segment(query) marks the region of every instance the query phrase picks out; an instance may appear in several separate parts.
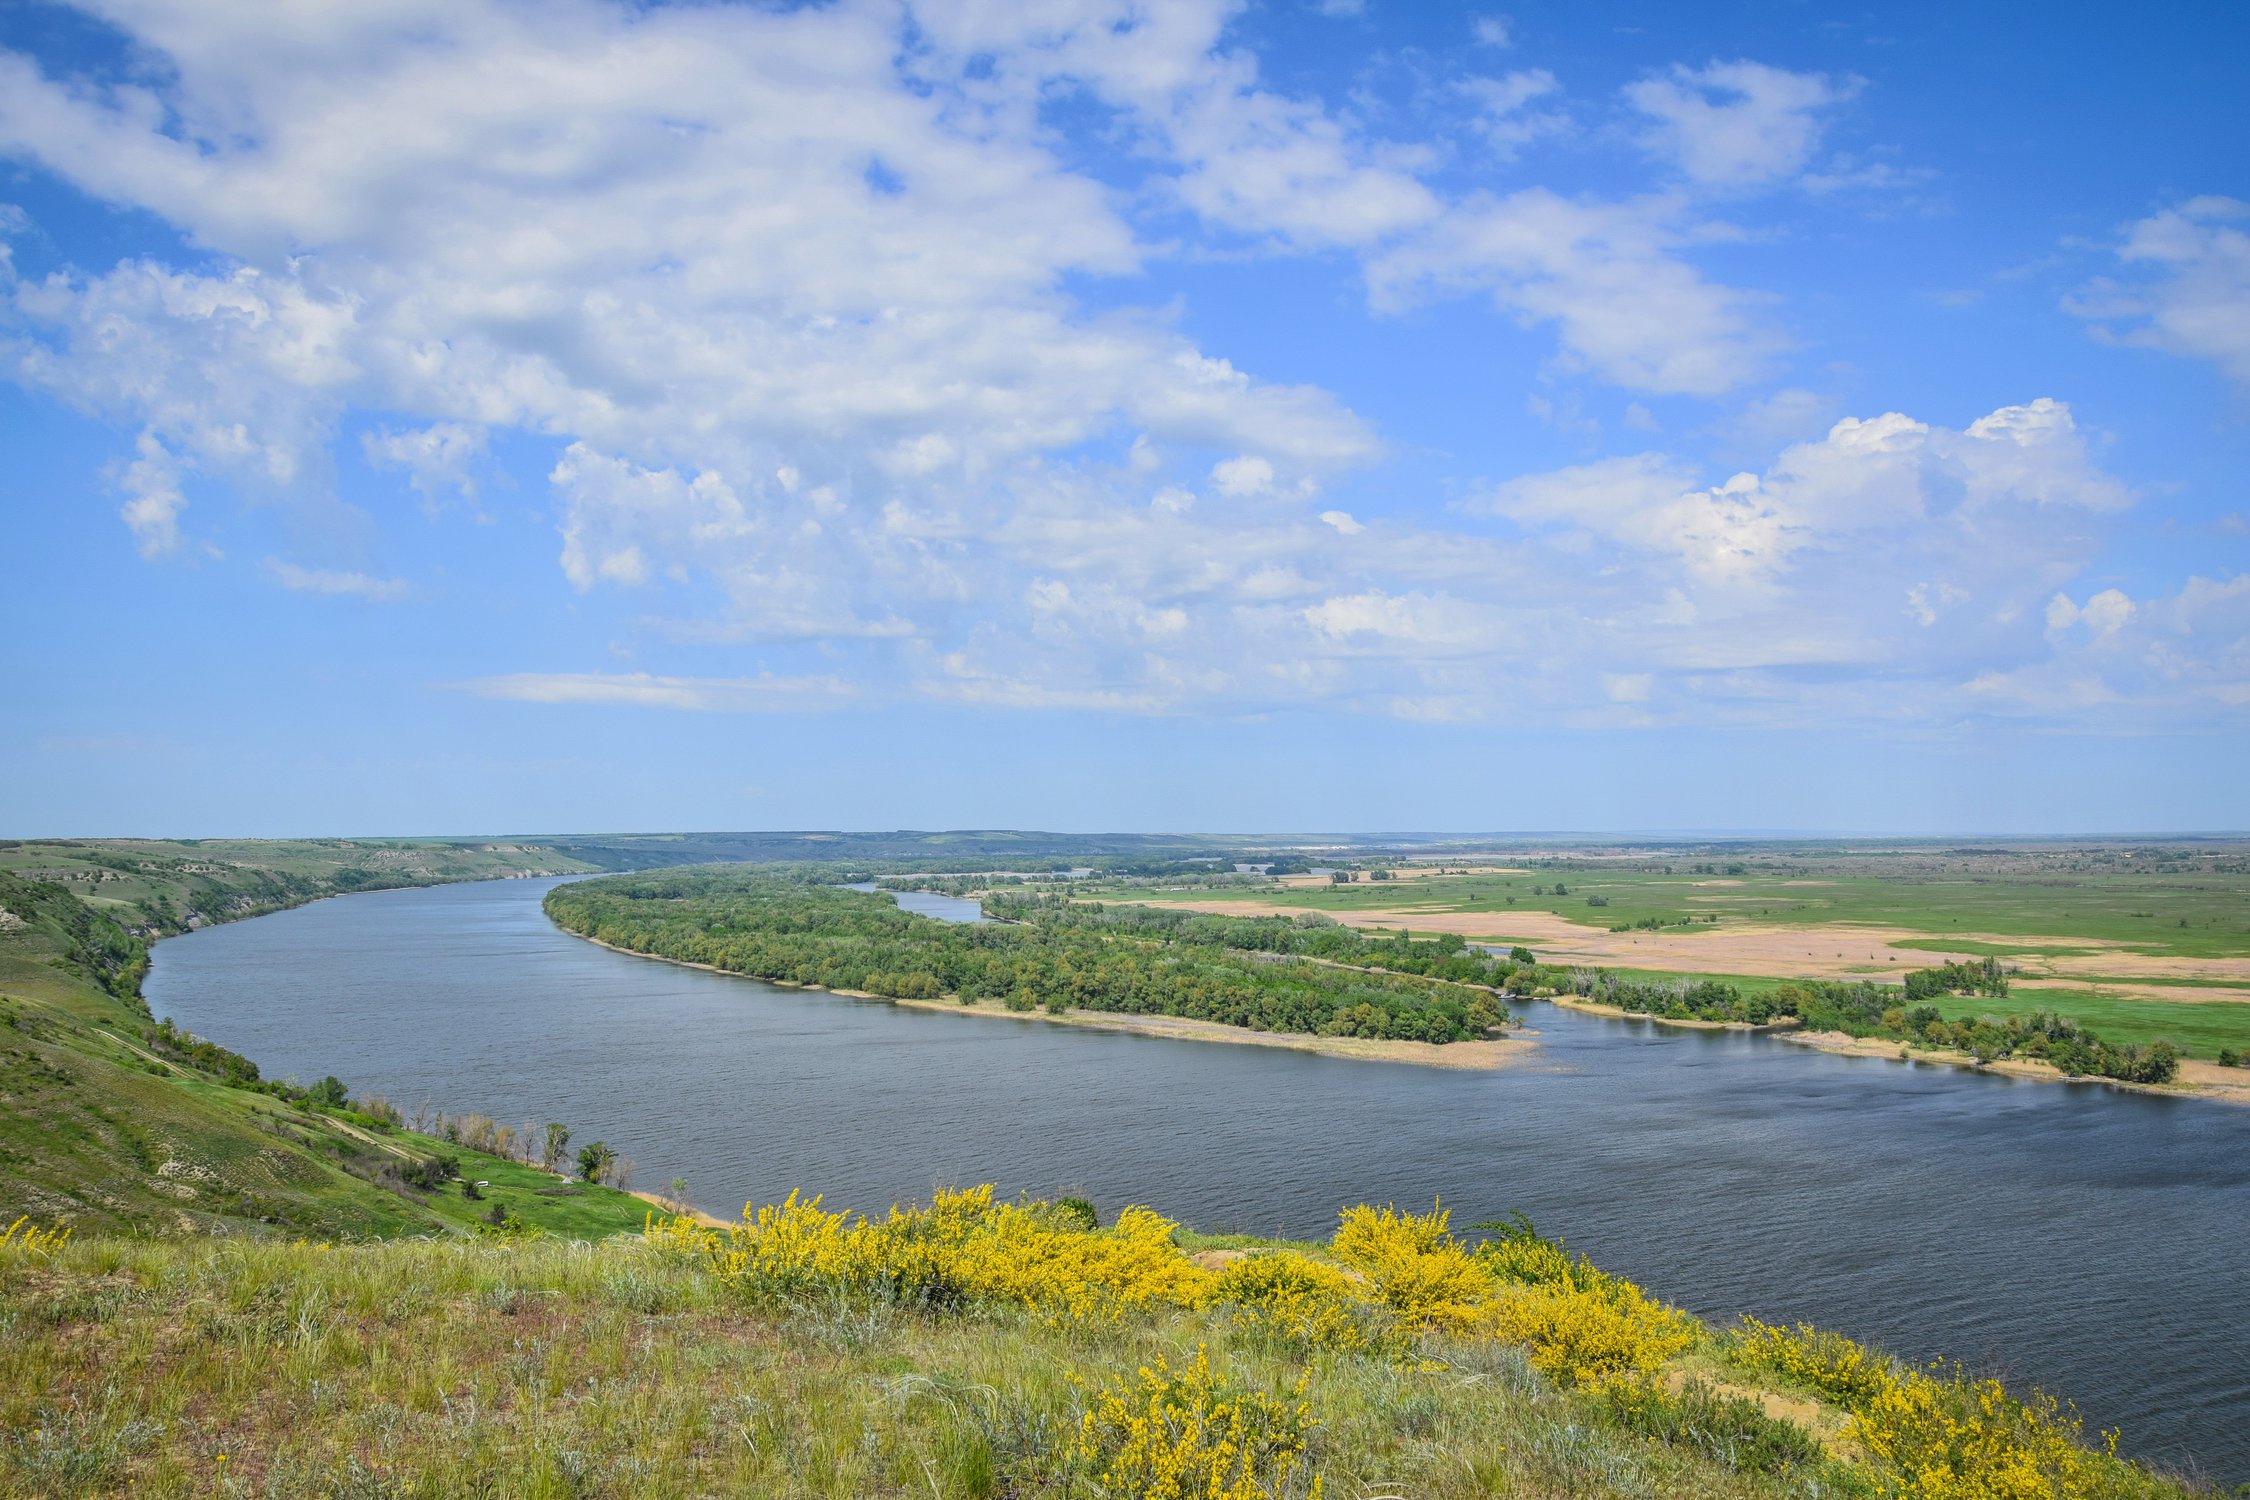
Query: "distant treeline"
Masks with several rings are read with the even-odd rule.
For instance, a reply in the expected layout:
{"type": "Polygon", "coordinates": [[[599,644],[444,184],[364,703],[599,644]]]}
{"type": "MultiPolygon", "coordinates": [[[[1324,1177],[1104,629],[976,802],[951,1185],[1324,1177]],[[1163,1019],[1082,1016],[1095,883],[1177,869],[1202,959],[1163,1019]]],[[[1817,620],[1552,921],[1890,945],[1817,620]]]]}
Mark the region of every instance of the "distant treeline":
{"type": "MultiPolygon", "coordinates": [[[[1205,927],[1132,908],[1086,909],[1058,900],[1005,896],[991,902],[997,923],[949,924],[903,912],[886,896],[812,882],[819,872],[736,869],[619,876],[558,887],[546,897],[546,911],[560,926],[618,947],[757,977],[900,998],[994,1000],[1014,1010],[1084,1011],[1189,1017],[1259,1030],[1444,1043],[1476,1037],[1507,1021],[1491,994],[1419,972],[1419,966],[1446,967],[1434,944],[1403,943],[1384,973],[1365,973],[1312,961],[1315,928],[1302,928],[1309,949],[1250,941],[1225,918],[1205,927]]],[[[1329,938],[1352,963],[1370,959],[1387,945],[1329,938]]],[[[1478,980],[1513,970],[1508,962],[1472,961],[1478,980]]],[[[1270,938],[1294,924],[1250,924],[1270,938]]]]}

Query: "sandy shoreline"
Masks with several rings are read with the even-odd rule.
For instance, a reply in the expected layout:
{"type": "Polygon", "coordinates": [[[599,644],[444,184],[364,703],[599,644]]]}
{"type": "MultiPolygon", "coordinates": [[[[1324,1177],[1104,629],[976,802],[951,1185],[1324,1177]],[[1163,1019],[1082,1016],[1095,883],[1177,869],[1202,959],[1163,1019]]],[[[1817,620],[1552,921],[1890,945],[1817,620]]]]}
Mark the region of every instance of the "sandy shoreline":
{"type": "Polygon", "coordinates": [[[1761,1033],[1774,1033],[1796,1030],[1801,1023],[1791,1018],[1760,1024],[1726,1021],[1713,1021],[1691,1018],[1673,1018],[1626,1010],[1621,1007],[1593,1001],[1574,996],[1533,996],[1562,1007],[1607,1018],[1646,1021],[1661,1026],[1694,1030],[1731,1030],[1761,1033]]]}
{"type": "Polygon", "coordinates": [[[624,948],[557,927],[608,951],[783,987],[822,991],[853,999],[881,1001],[898,1006],[943,1013],[1059,1024],[1089,1029],[1195,1041],[1273,1047],[1343,1058],[1467,1070],[1494,1070],[1525,1059],[1538,1048],[1535,1042],[1495,1040],[1444,1043],[1317,1036],[1308,1034],[1264,1032],[1191,1018],[1074,1011],[1056,1017],[1042,1010],[1016,1012],[997,1006],[938,999],[910,999],[753,976],[708,965],[624,948]]]}
{"type": "Polygon", "coordinates": [[[2072,1077],[2050,1064],[2033,1059],[2007,1058],[1980,1065],[1970,1055],[1949,1049],[1910,1049],[1898,1041],[1872,1037],[1856,1038],[1841,1032],[1811,1032],[1798,1030],[1781,1034],[1781,1040],[1837,1055],[1934,1064],[2043,1082],[2097,1085],[2174,1098],[2201,1098],[2250,1106],[2250,1069],[2221,1067],[2214,1063],[2183,1058],[2177,1081],[2170,1084],[2145,1084],[2090,1076],[2072,1077]]]}

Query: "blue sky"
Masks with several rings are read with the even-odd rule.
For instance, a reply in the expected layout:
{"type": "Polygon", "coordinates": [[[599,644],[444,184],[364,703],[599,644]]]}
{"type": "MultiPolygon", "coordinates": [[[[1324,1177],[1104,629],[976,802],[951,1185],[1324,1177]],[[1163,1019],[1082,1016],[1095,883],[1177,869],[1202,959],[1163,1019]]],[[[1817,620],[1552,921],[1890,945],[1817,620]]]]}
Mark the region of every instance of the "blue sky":
{"type": "Polygon", "coordinates": [[[15,644],[0,710],[0,832],[201,834],[1010,825],[1078,829],[1699,829],[2066,832],[2250,828],[2250,163],[2249,18],[2237,7],[1898,7],[1846,17],[1803,4],[1480,9],[1392,3],[659,6],[117,0],[0,12],[0,591],[15,644]]]}

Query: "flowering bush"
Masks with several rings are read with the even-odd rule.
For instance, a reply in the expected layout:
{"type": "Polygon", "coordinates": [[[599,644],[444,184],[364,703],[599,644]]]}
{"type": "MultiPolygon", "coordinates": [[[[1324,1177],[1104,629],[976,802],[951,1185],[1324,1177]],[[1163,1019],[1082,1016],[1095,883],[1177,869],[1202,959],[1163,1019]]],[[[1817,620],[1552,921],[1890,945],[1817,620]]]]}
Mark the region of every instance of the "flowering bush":
{"type": "Polygon", "coordinates": [[[1388,1205],[1380,1210],[1362,1205],[1344,1210],[1333,1244],[1337,1257],[1366,1276],[1375,1297],[1409,1326],[1418,1329],[1463,1328],[1471,1323],[1492,1289],[1490,1282],[1473,1257],[1448,1234],[1449,1212],[1438,1205],[1428,1214],[1400,1213],[1388,1205]]]}
{"type": "Polygon", "coordinates": [[[781,1206],[767,1205],[720,1231],[681,1220],[652,1223],[646,1233],[653,1244],[702,1257],[723,1283],[785,1292],[810,1287],[834,1287],[899,1303],[943,1307],[974,1301],[1029,1305],[1070,1321],[1119,1318],[1127,1309],[1196,1305],[1208,1275],[1187,1262],[1171,1241],[1175,1224],[1144,1208],[1127,1208],[1108,1231],[1086,1231],[1074,1216],[1055,1213],[1045,1204],[995,1204],[992,1186],[938,1193],[929,1208],[894,1208],[881,1220],[856,1219],[793,1193],[781,1206]]]}
{"type": "Polygon", "coordinates": [[[1175,1371],[1160,1357],[1123,1388],[1101,1388],[1090,1398],[1066,1457],[1089,1470],[1102,1492],[1145,1500],[1277,1500],[1284,1496],[1319,1497],[1322,1482],[1304,1469],[1309,1434],[1317,1424],[1305,1399],[1303,1377],[1287,1399],[1223,1384],[1213,1372],[1207,1350],[1199,1344],[1193,1364],[1175,1371]]]}
{"type": "Polygon", "coordinates": [[[1853,1414],[1844,1436],[1863,1452],[1879,1493],[1902,1500],[2102,1500],[2161,1492],[2148,1475],[2116,1457],[2114,1433],[2098,1449],[2087,1446],[2079,1419],[2053,1398],[2037,1391],[2020,1401],[1995,1380],[1970,1378],[1957,1368],[1908,1369],[1836,1334],[1801,1325],[1791,1331],[1748,1319],[1727,1339],[1726,1352],[1737,1363],[1787,1376],[1832,1397],[1853,1414]]]}
{"type": "Polygon", "coordinates": [[[1686,1315],[1652,1300],[1631,1283],[1610,1277],[1600,1290],[1584,1290],[1568,1282],[1513,1288],[1503,1293],[1487,1312],[1481,1326],[1496,1337],[1528,1347],[1533,1366],[1559,1381],[1590,1387],[1633,1374],[1651,1374],[1694,1343],[1695,1323],[1686,1315]]]}
{"type": "Polygon", "coordinates": [[[1782,1376],[1851,1407],[1862,1405],[1893,1382],[1892,1361],[1844,1337],[1800,1323],[1793,1331],[1746,1317],[1726,1336],[1724,1351],[1736,1364],[1782,1376]]]}
{"type": "Polygon", "coordinates": [[[1388,1331],[1378,1311],[1361,1296],[1361,1285],[1339,1268],[1293,1251],[1259,1253],[1234,1262],[1216,1274],[1204,1293],[1209,1304],[1231,1307],[1236,1325],[1246,1331],[1273,1335],[1284,1341],[1337,1352],[1358,1352],[1376,1346],[1388,1331]]]}

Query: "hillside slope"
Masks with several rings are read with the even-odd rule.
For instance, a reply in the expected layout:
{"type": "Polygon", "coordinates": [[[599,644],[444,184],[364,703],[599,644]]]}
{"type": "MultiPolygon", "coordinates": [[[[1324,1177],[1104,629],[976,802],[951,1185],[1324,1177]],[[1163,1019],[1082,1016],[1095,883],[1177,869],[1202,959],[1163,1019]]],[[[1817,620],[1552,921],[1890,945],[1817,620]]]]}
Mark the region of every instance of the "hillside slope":
{"type": "MultiPolygon", "coordinates": [[[[471,1204],[448,1174],[419,1189],[403,1179],[417,1164],[448,1156],[471,1180],[518,1177],[530,1170],[322,1107],[299,1091],[262,1087],[250,1062],[154,1028],[138,987],[147,965],[147,943],[127,926],[156,925],[138,905],[92,906],[66,884],[0,873],[0,1226],[19,1217],[79,1231],[176,1234],[230,1231],[354,1238],[467,1230],[496,1205],[490,1195],[471,1204]]],[[[531,1173],[502,1207],[523,1221],[573,1232],[606,1233],[640,1224],[646,1207],[626,1194],[564,1185],[548,1174],[531,1173]]],[[[286,888],[259,871],[242,884],[259,899],[286,888]]]]}

